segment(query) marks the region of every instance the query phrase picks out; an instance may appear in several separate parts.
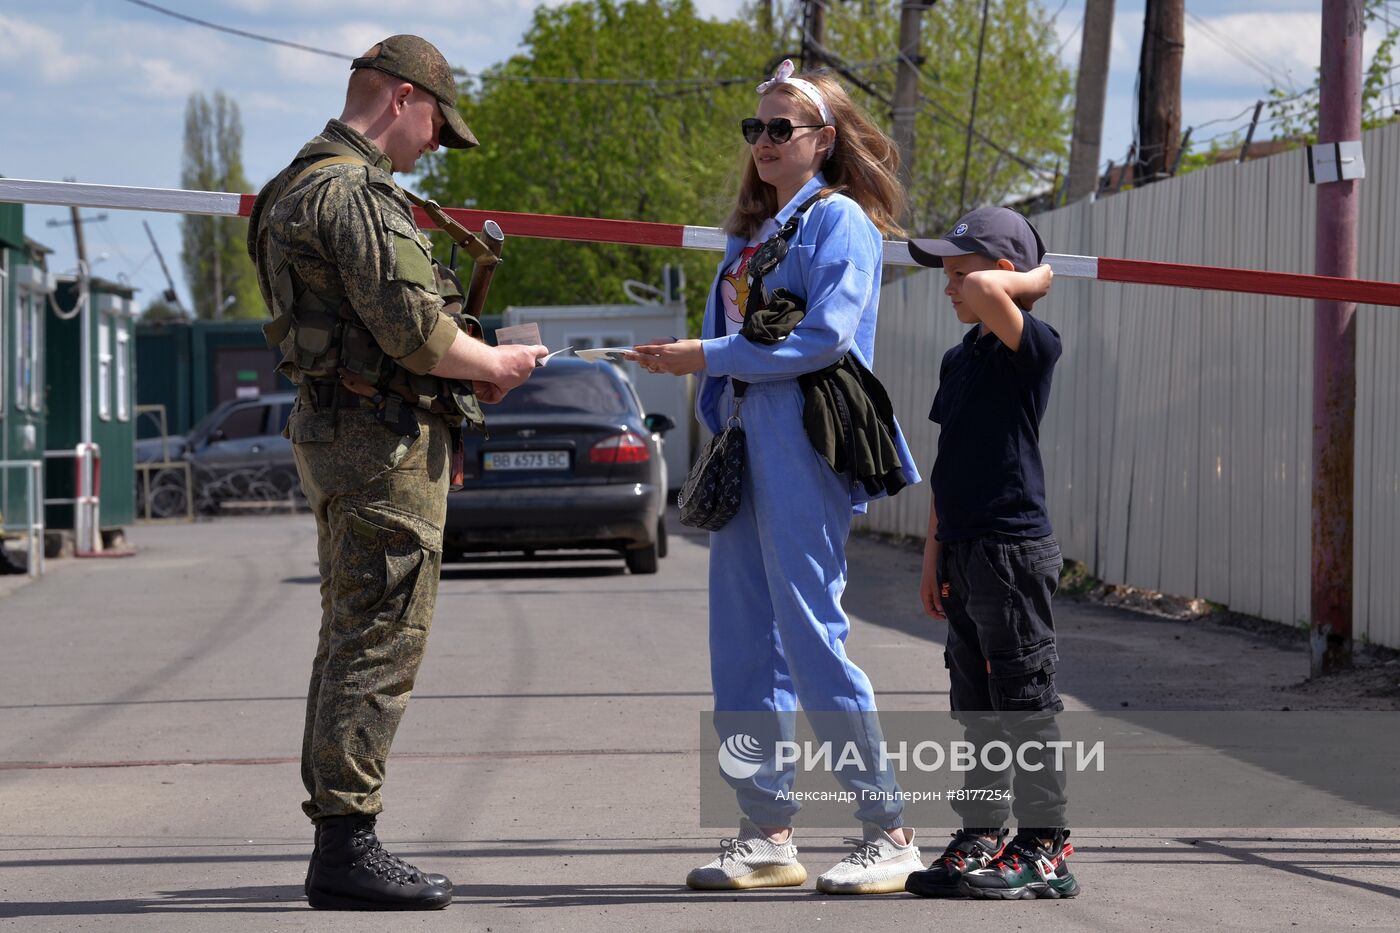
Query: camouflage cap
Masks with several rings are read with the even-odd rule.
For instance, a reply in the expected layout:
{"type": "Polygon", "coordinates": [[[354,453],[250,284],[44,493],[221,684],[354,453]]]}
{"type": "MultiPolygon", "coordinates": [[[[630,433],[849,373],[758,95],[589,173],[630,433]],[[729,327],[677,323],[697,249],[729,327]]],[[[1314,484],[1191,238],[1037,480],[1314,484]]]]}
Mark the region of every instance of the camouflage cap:
{"type": "Polygon", "coordinates": [[[370,49],[365,56],[353,60],[352,69],[373,68],[416,85],[436,97],[445,120],[440,136],[440,144],[449,148],[465,149],[477,146],[478,142],[456,108],[457,88],[449,65],[438,49],[426,40],[418,36],[402,34],[389,37],[370,49]]]}

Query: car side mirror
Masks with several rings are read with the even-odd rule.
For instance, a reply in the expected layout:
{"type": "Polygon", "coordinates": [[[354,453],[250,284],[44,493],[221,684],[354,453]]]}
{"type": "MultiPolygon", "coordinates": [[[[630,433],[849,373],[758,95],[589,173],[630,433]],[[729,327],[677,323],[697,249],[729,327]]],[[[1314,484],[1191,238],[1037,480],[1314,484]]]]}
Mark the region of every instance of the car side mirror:
{"type": "Polygon", "coordinates": [[[654,433],[663,434],[672,430],[677,427],[675,420],[668,415],[663,413],[650,413],[645,416],[644,423],[648,430],[654,433]]]}
{"type": "Polygon", "coordinates": [[[222,428],[218,428],[211,432],[207,439],[207,443],[214,443],[226,440],[226,434],[222,428]]]}

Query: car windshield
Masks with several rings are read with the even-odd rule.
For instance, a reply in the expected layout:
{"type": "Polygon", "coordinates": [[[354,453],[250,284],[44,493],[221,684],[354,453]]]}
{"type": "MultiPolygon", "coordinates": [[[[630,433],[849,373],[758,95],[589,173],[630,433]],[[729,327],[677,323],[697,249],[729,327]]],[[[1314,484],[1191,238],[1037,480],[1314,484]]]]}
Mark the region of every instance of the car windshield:
{"type": "Polygon", "coordinates": [[[527,382],[511,391],[500,403],[486,407],[487,416],[498,414],[541,414],[574,413],[615,414],[626,413],[630,410],[618,384],[601,370],[591,367],[547,366],[536,371],[527,382]]]}
{"type": "Polygon", "coordinates": [[[221,420],[227,412],[228,408],[222,405],[208,413],[201,419],[187,432],[187,436],[192,437],[198,437],[208,433],[209,428],[218,420],[221,420]]]}

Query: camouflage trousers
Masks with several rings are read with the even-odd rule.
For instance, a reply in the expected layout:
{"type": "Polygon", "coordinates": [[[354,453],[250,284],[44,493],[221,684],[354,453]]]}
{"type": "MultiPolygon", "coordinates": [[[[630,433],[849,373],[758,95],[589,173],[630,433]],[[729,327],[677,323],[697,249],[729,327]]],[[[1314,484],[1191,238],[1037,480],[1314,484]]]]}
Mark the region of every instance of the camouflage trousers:
{"type": "Polygon", "coordinates": [[[419,438],[403,437],[381,424],[371,408],[347,406],[335,414],[316,411],[304,395],[289,419],[288,429],[303,490],[317,522],[322,619],[308,692],[301,772],[309,797],[302,807],[313,820],[349,814],[377,814],[382,808],[380,790],[392,741],[409,699],[423,655],[436,601],[450,468],[449,429],[440,416],[414,409],[421,432],[419,438]]]}

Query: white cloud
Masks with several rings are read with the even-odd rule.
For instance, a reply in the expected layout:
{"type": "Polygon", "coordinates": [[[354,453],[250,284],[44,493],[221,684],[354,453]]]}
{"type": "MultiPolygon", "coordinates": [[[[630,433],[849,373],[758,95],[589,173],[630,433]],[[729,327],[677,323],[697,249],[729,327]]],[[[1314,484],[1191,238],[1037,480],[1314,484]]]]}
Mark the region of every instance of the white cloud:
{"type": "Polygon", "coordinates": [[[63,38],[59,33],[27,20],[16,17],[0,16],[0,64],[30,70],[37,69],[39,76],[46,82],[63,83],[89,71],[97,64],[96,58],[67,49],[63,38]]]}
{"type": "MultiPolygon", "coordinates": [[[[343,89],[349,73],[350,61],[283,47],[261,46],[261,54],[269,57],[277,77],[296,84],[343,89]]],[[[296,34],[280,36],[294,42],[316,48],[343,53],[348,56],[358,56],[378,41],[395,32],[391,26],[375,22],[352,22],[339,24],[332,28],[300,31],[296,34]]]]}
{"type": "MultiPolygon", "coordinates": [[[[1313,4],[1310,10],[1297,9],[1301,4],[1292,0],[1270,0],[1272,9],[1204,15],[1188,10],[1183,61],[1183,82],[1186,87],[1249,89],[1257,98],[1273,86],[1299,90],[1314,84],[1321,51],[1321,15],[1313,4]]],[[[1140,11],[1120,12],[1115,18],[1110,67],[1114,78],[1130,81],[1135,77],[1141,48],[1142,22],[1140,11]]],[[[1055,25],[1062,40],[1079,23],[1083,7],[1063,10],[1055,25]]],[[[1365,33],[1362,60],[1368,63],[1383,35],[1374,23],[1365,33]]],[[[1066,61],[1078,60],[1078,37],[1063,51],[1066,61]]]]}
{"type": "MultiPolygon", "coordinates": [[[[327,15],[335,17],[351,14],[364,14],[389,15],[401,20],[405,16],[428,19],[437,19],[445,23],[459,20],[468,15],[474,16],[479,13],[480,2],[470,4],[474,9],[468,9],[468,4],[458,0],[417,0],[413,2],[386,0],[233,0],[226,5],[253,15],[275,14],[288,18],[300,18],[327,15]]],[[[502,6],[500,2],[490,2],[489,6],[502,6]]]]}
{"type": "Polygon", "coordinates": [[[309,101],[304,94],[290,95],[274,91],[257,90],[241,94],[238,100],[241,110],[247,113],[295,115],[299,117],[319,116],[321,112],[314,101],[309,101]]]}
{"type": "Polygon", "coordinates": [[[727,19],[737,16],[740,11],[741,3],[736,0],[695,0],[696,11],[702,18],[715,19],[727,19]]]}
{"type": "MultiPolygon", "coordinates": [[[[401,27],[385,35],[414,30],[401,25],[406,21],[416,21],[427,27],[428,31],[415,33],[429,38],[445,30],[460,29],[464,30],[487,29],[503,17],[514,20],[522,13],[528,14],[542,4],[535,0],[392,0],[232,0],[226,6],[257,16],[273,14],[287,19],[321,17],[337,17],[366,14],[389,17],[401,27]]],[[[700,0],[701,7],[725,4],[737,8],[736,0],[700,0]]],[[[569,0],[554,0],[547,5],[558,5],[569,0]]]]}
{"type": "MultiPolygon", "coordinates": [[[[254,188],[281,168],[298,148],[340,110],[349,63],[194,26],[117,0],[0,0],[0,106],[7,126],[25,129],[6,134],[0,172],[17,177],[79,179],[129,185],[178,186],[185,95],[222,90],[239,103],[244,125],[244,162],[254,188]],[[73,145],[75,126],[82,144],[73,145]]],[[[389,34],[407,32],[425,36],[438,45],[451,63],[476,72],[514,55],[539,3],[533,0],[171,0],[167,5],[219,24],[354,56],[389,34]]],[[[1316,0],[1188,0],[1188,9],[1271,62],[1287,62],[1299,84],[1310,82],[1319,42],[1316,29],[1285,41],[1304,19],[1316,20],[1316,0]]],[[[1183,100],[1185,123],[1196,123],[1237,112],[1268,88],[1266,79],[1189,32],[1183,100]]],[[[1118,0],[1102,158],[1121,158],[1131,136],[1131,95],[1142,26],[1142,0],[1118,0]]],[[[122,271],[124,258],[146,298],[165,287],[155,262],[145,261],[143,219],[149,219],[169,260],[178,266],[178,217],[113,211],[107,228],[116,243],[129,245],[131,255],[110,260],[99,271],[122,271]]],[[[30,231],[62,251],[54,261],[64,267],[72,264],[70,236],[43,227],[43,219],[65,212],[36,207],[27,214],[30,231]]],[[[1069,0],[1056,22],[1061,41],[1076,27],[1083,13],[1083,0],[1069,0]]],[[[694,0],[701,16],[736,16],[741,0],[694,0]]],[[[1074,63],[1080,50],[1077,36],[1064,47],[1064,60],[1074,63]]],[[[1051,13],[1061,0],[1043,0],[1051,13]]],[[[1376,37],[1368,33],[1368,57],[1376,37]]]]}
{"type": "Polygon", "coordinates": [[[134,90],[149,98],[183,99],[193,92],[203,90],[204,86],[198,75],[182,68],[168,59],[128,56],[123,57],[119,67],[129,76],[127,80],[135,85],[134,90]]]}
{"type": "Polygon", "coordinates": [[[1183,65],[1183,79],[1257,87],[1262,82],[1300,88],[1310,85],[1320,57],[1321,39],[1321,19],[1318,13],[1293,12],[1289,13],[1251,13],[1186,20],[1186,48],[1183,65]]]}

